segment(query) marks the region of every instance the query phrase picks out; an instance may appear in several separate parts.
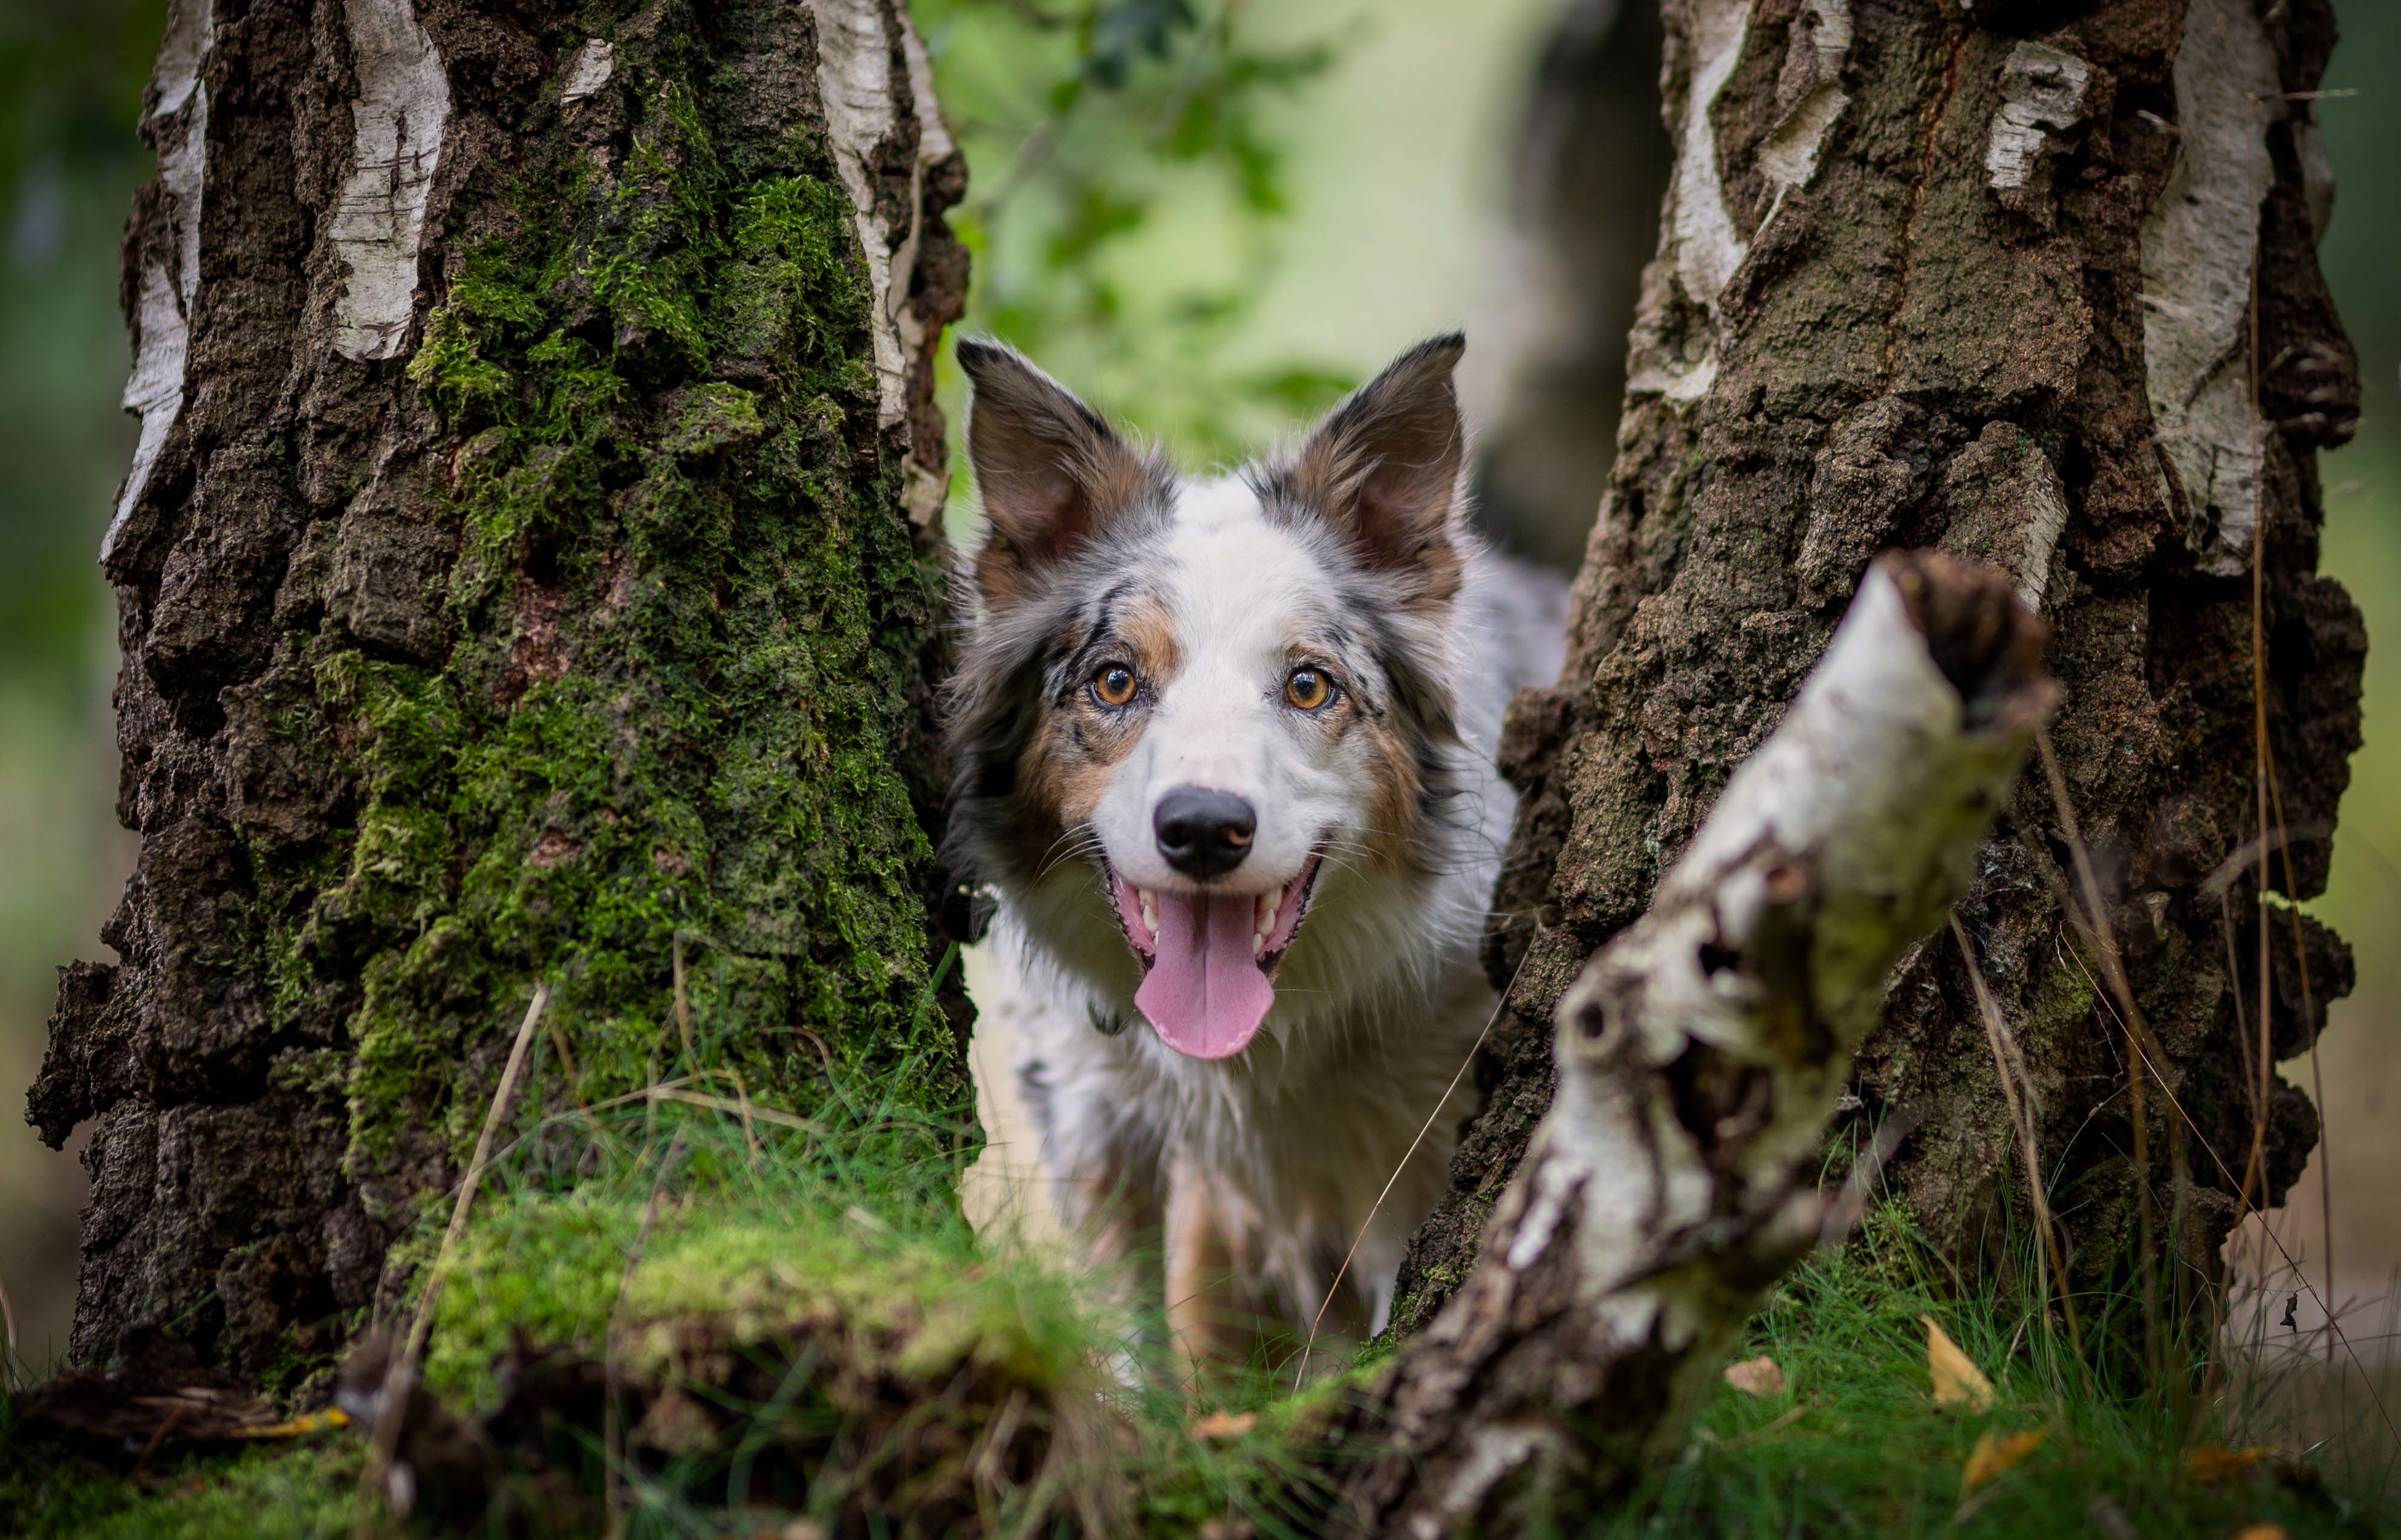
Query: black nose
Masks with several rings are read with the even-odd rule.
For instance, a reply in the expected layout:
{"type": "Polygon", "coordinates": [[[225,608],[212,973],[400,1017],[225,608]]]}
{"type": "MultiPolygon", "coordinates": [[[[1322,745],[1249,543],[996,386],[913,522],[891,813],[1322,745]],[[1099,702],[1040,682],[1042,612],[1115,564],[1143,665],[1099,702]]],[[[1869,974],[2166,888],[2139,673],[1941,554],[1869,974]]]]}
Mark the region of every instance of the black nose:
{"type": "Polygon", "coordinates": [[[1232,793],[1195,787],[1179,787],[1163,794],[1154,813],[1154,829],[1159,851],[1176,871],[1198,880],[1208,880],[1228,873],[1242,863],[1252,845],[1256,826],[1256,812],[1247,800],[1232,793]]]}

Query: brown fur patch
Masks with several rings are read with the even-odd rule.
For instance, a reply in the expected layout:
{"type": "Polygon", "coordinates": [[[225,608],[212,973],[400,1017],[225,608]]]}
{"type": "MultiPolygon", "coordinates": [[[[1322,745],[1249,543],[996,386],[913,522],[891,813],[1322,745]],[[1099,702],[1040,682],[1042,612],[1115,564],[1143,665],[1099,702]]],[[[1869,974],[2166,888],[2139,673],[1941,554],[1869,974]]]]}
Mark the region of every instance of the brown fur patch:
{"type": "Polygon", "coordinates": [[[1047,698],[1042,705],[1040,724],[1029,739],[1019,768],[1023,797],[1038,813],[1046,846],[1091,819],[1116,767],[1131,753],[1146,723],[1150,701],[1178,675],[1185,660],[1167,611],[1157,599],[1145,597],[1129,600],[1116,616],[1112,633],[1120,645],[1107,652],[1107,660],[1130,664],[1141,682],[1142,694],[1132,707],[1112,709],[1099,705],[1080,681],[1064,706],[1047,698]]]}
{"type": "Polygon", "coordinates": [[[1389,872],[1423,868],[1426,844],[1424,787],[1412,749],[1388,717],[1370,717],[1361,712],[1356,729],[1370,745],[1374,865],[1389,872]]]}
{"type": "Polygon", "coordinates": [[[1426,830],[1423,798],[1424,786],[1411,745],[1389,716],[1365,710],[1346,669],[1327,661],[1333,650],[1304,627],[1286,630],[1287,670],[1306,666],[1324,668],[1334,677],[1343,694],[1317,714],[1327,731],[1344,736],[1356,736],[1365,747],[1373,795],[1370,802],[1370,869],[1389,873],[1423,869],[1426,830]]]}

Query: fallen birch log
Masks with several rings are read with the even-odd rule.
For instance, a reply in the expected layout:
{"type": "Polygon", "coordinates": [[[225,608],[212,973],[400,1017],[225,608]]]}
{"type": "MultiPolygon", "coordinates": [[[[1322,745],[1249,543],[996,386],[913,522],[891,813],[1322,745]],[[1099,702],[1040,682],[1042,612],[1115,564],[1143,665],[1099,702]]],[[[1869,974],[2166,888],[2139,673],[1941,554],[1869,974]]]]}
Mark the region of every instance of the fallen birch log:
{"type": "Polygon", "coordinates": [[[2040,667],[2045,630],[1999,572],[1916,553],[1880,558],[1777,732],[1736,775],[1644,917],[1590,960],[1557,1013],[1557,1094],[1489,1228],[1480,1262],[1456,1297],[1392,1367],[1348,1424],[1336,1526],[1378,1534],[1534,1533],[1605,1504],[1683,1444],[1693,1411],[1773,1282],[1819,1241],[1827,1206],[1817,1187],[1822,1132],[1896,961],[1941,921],[2058,691],[2040,667]]]}

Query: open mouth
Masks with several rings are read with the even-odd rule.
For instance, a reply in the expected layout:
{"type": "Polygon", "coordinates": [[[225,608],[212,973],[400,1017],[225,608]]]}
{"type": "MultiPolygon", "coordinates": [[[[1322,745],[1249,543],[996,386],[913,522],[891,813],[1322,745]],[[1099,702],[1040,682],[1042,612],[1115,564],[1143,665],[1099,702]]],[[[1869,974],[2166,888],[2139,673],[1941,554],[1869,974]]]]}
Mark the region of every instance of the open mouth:
{"type": "Polygon", "coordinates": [[[1197,1059],[1222,1059],[1241,1052],[1255,1034],[1274,1001],[1273,978],[1304,917],[1323,852],[1312,851],[1294,878],[1264,895],[1138,889],[1110,868],[1107,873],[1114,907],[1130,945],[1146,970],[1134,1002],[1168,1046],[1197,1059]]]}

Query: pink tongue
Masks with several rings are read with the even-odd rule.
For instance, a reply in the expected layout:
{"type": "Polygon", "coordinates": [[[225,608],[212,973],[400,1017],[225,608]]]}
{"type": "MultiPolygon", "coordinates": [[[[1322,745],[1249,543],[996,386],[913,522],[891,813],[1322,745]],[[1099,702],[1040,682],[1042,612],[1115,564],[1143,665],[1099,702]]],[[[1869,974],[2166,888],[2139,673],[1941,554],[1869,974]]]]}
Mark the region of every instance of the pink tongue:
{"type": "Polygon", "coordinates": [[[1195,1058],[1214,1061],[1241,1052],[1256,1032],[1274,999],[1274,988],[1255,959],[1252,948],[1255,898],[1249,895],[1192,896],[1162,891],[1156,895],[1158,924],[1155,962],[1134,997],[1137,1006],[1170,1047],[1195,1058]]]}

